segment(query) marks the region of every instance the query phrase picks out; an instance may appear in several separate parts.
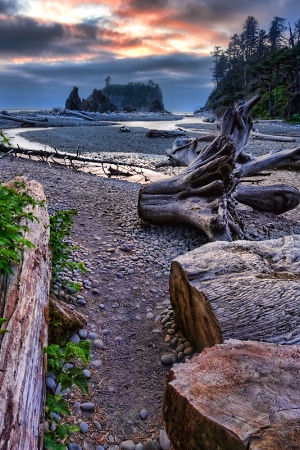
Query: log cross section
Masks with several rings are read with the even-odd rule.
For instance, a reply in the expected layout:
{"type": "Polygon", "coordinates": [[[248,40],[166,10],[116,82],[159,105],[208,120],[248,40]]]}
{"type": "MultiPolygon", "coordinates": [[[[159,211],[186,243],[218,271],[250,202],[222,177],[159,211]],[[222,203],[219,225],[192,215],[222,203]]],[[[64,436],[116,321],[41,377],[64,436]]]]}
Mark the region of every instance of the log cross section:
{"type": "MultiPolygon", "coordinates": [[[[34,206],[33,213],[38,220],[26,222],[29,230],[24,237],[34,244],[34,248],[26,248],[21,263],[15,267],[13,275],[1,275],[0,280],[0,296],[1,316],[7,318],[7,322],[2,326],[10,331],[3,335],[0,345],[0,396],[1,400],[0,417],[0,448],[4,450],[36,450],[42,448],[43,421],[45,360],[42,349],[47,345],[48,336],[46,315],[48,306],[49,284],[51,275],[49,249],[49,220],[47,208],[40,206],[34,206]]],[[[37,200],[45,200],[43,187],[35,181],[26,182],[27,193],[37,200]]]]}

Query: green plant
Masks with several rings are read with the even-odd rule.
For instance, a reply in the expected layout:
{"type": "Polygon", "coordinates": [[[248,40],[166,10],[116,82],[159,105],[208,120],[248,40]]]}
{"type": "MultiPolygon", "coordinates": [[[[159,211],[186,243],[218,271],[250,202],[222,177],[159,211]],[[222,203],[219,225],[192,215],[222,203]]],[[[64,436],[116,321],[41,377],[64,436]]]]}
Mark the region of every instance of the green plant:
{"type": "Polygon", "coordinates": [[[53,393],[48,393],[46,399],[45,418],[50,425],[49,429],[44,432],[44,448],[48,450],[66,450],[65,442],[70,435],[79,431],[79,427],[75,425],[71,425],[61,422],[60,415],[71,415],[67,402],[60,393],[55,393],[59,385],[62,391],[72,387],[73,384],[77,385],[84,393],[88,393],[88,384],[87,379],[82,372],[82,369],[74,365],[75,361],[79,359],[84,363],[88,362],[90,358],[90,341],[82,341],[77,344],[68,342],[63,350],[58,345],[54,344],[47,347],[44,350],[48,357],[48,368],[55,374],[55,385],[53,389],[53,393]]]}
{"type": "Polygon", "coordinates": [[[29,248],[34,246],[31,242],[23,237],[23,232],[28,231],[28,227],[20,224],[20,220],[25,218],[31,221],[35,218],[32,212],[24,211],[24,208],[29,205],[35,206],[39,203],[27,194],[25,190],[25,183],[16,180],[11,188],[0,183],[0,273],[6,273],[13,274],[12,265],[17,264],[20,262],[23,250],[25,246],[29,248]]]}
{"type": "Polygon", "coordinates": [[[50,245],[52,253],[52,262],[53,272],[56,273],[60,271],[64,266],[72,270],[79,269],[84,272],[86,271],[83,261],[78,263],[71,260],[71,255],[78,247],[70,245],[65,239],[66,237],[70,235],[71,229],[74,222],[73,217],[77,215],[77,211],[73,209],[57,211],[53,216],[50,217],[50,245]]]}
{"type": "MultiPolygon", "coordinates": [[[[5,318],[0,318],[0,326],[1,328],[2,324],[6,322],[8,320],[5,318]]],[[[9,331],[6,329],[0,329],[0,335],[5,333],[9,331]]]]}
{"type": "Polygon", "coordinates": [[[5,135],[1,129],[0,132],[0,145],[11,146],[11,144],[9,140],[5,135]]]}

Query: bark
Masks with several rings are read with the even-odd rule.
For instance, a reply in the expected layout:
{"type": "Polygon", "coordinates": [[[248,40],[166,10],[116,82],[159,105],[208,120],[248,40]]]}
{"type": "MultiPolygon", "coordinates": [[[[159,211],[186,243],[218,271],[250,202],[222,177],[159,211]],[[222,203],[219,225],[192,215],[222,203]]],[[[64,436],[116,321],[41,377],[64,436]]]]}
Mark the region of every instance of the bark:
{"type": "Polygon", "coordinates": [[[82,314],[77,311],[70,305],[65,302],[61,301],[52,295],[50,298],[49,310],[50,314],[51,334],[51,343],[55,343],[60,344],[65,340],[67,336],[72,334],[79,329],[85,327],[86,321],[82,314]]]}
{"type": "MultiPolygon", "coordinates": [[[[0,449],[28,450],[42,449],[43,419],[44,385],[45,360],[42,349],[47,345],[48,331],[47,319],[49,286],[51,274],[48,244],[49,240],[49,221],[47,209],[41,206],[35,206],[33,212],[37,220],[25,224],[30,228],[24,237],[34,244],[35,248],[25,248],[23,258],[20,264],[14,268],[14,275],[4,275],[0,276],[0,292],[1,316],[8,320],[3,327],[10,331],[2,336],[0,354],[0,395],[1,399],[0,418],[0,449]]],[[[41,185],[33,180],[26,183],[28,194],[39,200],[44,200],[45,196],[41,185]]]]}
{"type": "Polygon", "coordinates": [[[90,121],[94,121],[94,119],[86,114],[85,113],[73,110],[65,109],[64,112],[64,114],[74,116],[79,117],[86,120],[90,121]]]}
{"type": "Polygon", "coordinates": [[[230,341],[206,350],[187,364],[176,365],[171,369],[167,386],[165,391],[163,411],[167,432],[175,450],[187,449],[192,450],[283,450],[300,448],[300,435],[299,430],[300,410],[299,406],[300,396],[299,390],[300,374],[300,351],[298,346],[284,346],[255,342],[230,341]]]}
{"type": "Polygon", "coordinates": [[[196,350],[201,351],[205,348],[222,342],[226,339],[254,340],[282,344],[300,344],[300,325],[297,318],[300,313],[299,297],[300,263],[300,236],[293,235],[277,239],[260,241],[213,242],[180,256],[172,262],[170,277],[170,300],[175,313],[175,324],[196,350]]]}

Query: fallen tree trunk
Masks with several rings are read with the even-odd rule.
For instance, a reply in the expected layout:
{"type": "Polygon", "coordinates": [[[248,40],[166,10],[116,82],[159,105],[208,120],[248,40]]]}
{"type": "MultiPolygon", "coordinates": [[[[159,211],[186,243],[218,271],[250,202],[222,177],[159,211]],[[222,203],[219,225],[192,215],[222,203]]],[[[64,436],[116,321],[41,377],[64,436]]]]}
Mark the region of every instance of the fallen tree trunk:
{"type": "MultiPolygon", "coordinates": [[[[25,248],[21,263],[14,268],[14,275],[0,275],[0,301],[1,306],[0,315],[8,320],[3,326],[10,331],[1,336],[0,351],[0,395],[1,399],[0,418],[0,449],[22,450],[27,449],[33,450],[42,449],[43,424],[44,384],[45,359],[43,353],[43,348],[47,345],[48,329],[47,321],[49,286],[51,275],[48,242],[49,244],[49,220],[47,210],[44,206],[35,206],[33,212],[37,220],[26,223],[29,229],[25,234],[25,238],[34,244],[35,248],[25,248]]],[[[30,181],[25,184],[28,194],[37,200],[45,200],[45,196],[41,185],[34,181],[30,181]]]]}
{"type": "Polygon", "coordinates": [[[170,299],[175,315],[176,326],[198,351],[222,342],[226,339],[254,340],[282,344],[300,344],[300,324],[298,318],[300,314],[299,296],[300,262],[300,236],[293,235],[278,239],[259,241],[212,242],[181,256],[172,261],[170,276],[170,299]]]}
{"type": "Polygon", "coordinates": [[[63,112],[63,114],[71,115],[72,116],[79,117],[86,120],[90,121],[94,121],[94,119],[88,115],[82,112],[66,109],[63,112]]]}
{"type": "Polygon", "coordinates": [[[293,137],[283,136],[269,135],[253,131],[251,133],[251,137],[255,139],[266,140],[272,141],[287,142],[294,142],[297,140],[293,137]]]}
{"type": "Polygon", "coordinates": [[[36,118],[33,120],[30,118],[23,118],[18,116],[14,116],[2,113],[1,115],[0,113],[0,118],[10,121],[18,122],[21,123],[32,126],[32,127],[39,126],[41,122],[46,122],[49,120],[46,118],[36,118]]]}
{"type": "Polygon", "coordinates": [[[299,390],[300,374],[300,350],[298,346],[281,346],[250,341],[246,342],[233,340],[206,350],[187,364],[177,364],[171,370],[165,392],[163,411],[166,430],[175,450],[187,449],[192,450],[247,450],[283,450],[300,448],[300,434],[299,430],[300,412],[300,394],[299,390]]]}
{"type": "Polygon", "coordinates": [[[159,130],[151,129],[146,133],[146,137],[155,138],[160,137],[169,137],[182,136],[186,135],[186,132],[182,130],[178,129],[174,130],[159,130]]]}

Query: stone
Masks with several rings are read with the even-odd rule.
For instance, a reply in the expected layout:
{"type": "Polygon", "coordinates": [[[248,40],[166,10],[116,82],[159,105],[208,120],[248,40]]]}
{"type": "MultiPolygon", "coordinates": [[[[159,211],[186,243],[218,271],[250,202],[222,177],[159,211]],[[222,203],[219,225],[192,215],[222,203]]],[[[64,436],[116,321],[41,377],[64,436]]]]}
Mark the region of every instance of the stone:
{"type": "Polygon", "coordinates": [[[85,329],[81,329],[77,332],[79,336],[81,339],[86,339],[88,335],[88,333],[85,329]]]}
{"type": "Polygon", "coordinates": [[[171,354],[166,354],[162,356],[161,359],[162,364],[167,365],[169,365],[173,363],[174,362],[173,357],[173,355],[171,354]]]}
{"type": "Polygon", "coordinates": [[[78,87],[76,86],[74,86],[68,98],[65,103],[65,108],[71,110],[75,110],[80,111],[82,108],[82,103],[80,97],[79,98],[78,87]]]}
{"type": "Polygon", "coordinates": [[[82,446],[81,448],[78,444],[74,443],[70,443],[68,447],[68,450],[82,450],[82,446]]]}
{"type": "Polygon", "coordinates": [[[135,450],[135,445],[133,441],[131,440],[126,440],[121,443],[121,449],[126,450],[135,450]]]}
{"type": "MultiPolygon", "coordinates": [[[[145,450],[159,450],[159,445],[157,441],[153,440],[148,440],[145,446],[145,450]]],[[[183,446],[182,448],[184,448],[183,446]]]]}
{"type": "Polygon", "coordinates": [[[83,433],[87,433],[89,428],[87,423],[83,421],[82,423],[81,421],[80,428],[80,432],[83,433]]]}
{"type": "Polygon", "coordinates": [[[95,340],[94,339],[94,344],[97,349],[104,350],[105,348],[105,346],[102,340],[97,340],[99,339],[95,340]]]}
{"type": "Polygon", "coordinates": [[[84,411],[94,411],[95,407],[95,404],[91,402],[88,402],[80,404],[80,408],[84,411]]]}
{"type": "Polygon", "coordinates": [[[148,413],[146,409],[142,409],[140,412],[140,417],[143,421],[144,420],[148,417],[148,413]]]}
{"type": "Polygon", "coordinates": [[[171,443],[169,439],[165,430],[163,429],[160,430],[159,438],[159,442],[161,449],[162,450],[169,450],[171,445],[171,443]]]}
{"type": "Polygon", "coordinates": [[[80,338],[78,334],[76,333],[75,333],[70,337],[69,342],[71,342],[75,344],[78,344],[80,342],[80,338]]]}

